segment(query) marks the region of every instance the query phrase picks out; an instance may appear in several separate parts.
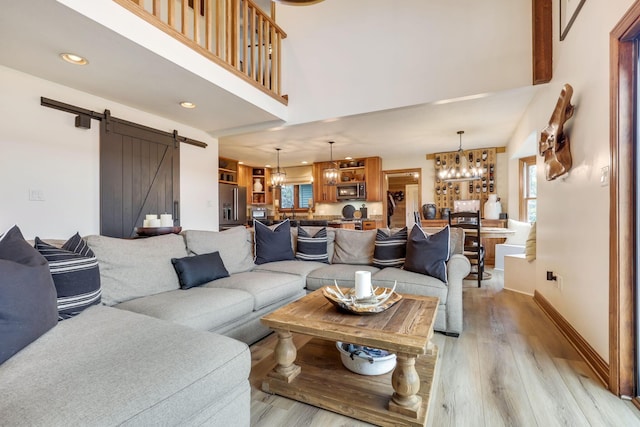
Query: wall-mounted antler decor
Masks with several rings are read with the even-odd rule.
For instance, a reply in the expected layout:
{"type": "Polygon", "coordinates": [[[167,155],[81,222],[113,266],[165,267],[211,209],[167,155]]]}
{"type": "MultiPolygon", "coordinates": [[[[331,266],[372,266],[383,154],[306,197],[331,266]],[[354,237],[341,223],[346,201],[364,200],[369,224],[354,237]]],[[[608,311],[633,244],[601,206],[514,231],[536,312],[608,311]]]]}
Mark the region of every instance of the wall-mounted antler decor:
{"type": "Polygon", "coordinates": [[[570,103],[573,92],[572,85],[566,84],[562,88],[558,101],[547,126],[541,133],[539,144],[539,154],[544,157],[546,178],[549,182],[567,173],[572,165],[569,141],[568,136],[563,132],[564,123],[573,116],[574,106],[570,103]]]}

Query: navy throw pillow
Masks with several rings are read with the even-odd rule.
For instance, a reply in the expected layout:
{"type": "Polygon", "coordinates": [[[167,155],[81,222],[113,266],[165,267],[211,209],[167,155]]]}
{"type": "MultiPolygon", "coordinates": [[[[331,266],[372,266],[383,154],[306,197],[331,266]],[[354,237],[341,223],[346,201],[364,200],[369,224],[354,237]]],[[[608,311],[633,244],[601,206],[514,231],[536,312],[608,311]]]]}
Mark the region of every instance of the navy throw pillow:
{"type": "Polygon", "coordinates": [[[393,234],[387,234],[383,229],[377,229],[375,244],[374,248],[373,265],[378,268],[393,267],[401,267],[405,263],[408,234],[407,227],[404,227],[393,234]]]}
{"type": "Polygon", "coordinates": [[[321,228],[315,235],[311,236],[308,232],[301,227],[298,227],[298,232],[296,258],[301,260],[328,263],[328,257],[327,244],[328,240],[326,227],[321,228]]]}
{"type": "Polygon", "coordinates": [[[441,230],[433,234],[429,235],[419,226],[415,225],[409,234],[404,269],[410,271],[431,276],[437,278],[446,284],[447,280],[446,262],[449,258],[450,230],[448,225],[441,230]]]}
{"type": "Polygon", "coordinates": [[[49,268],[55,285],[57,296],[58,318],[60,320],[71,318],[90,306],[99,304],[101,300],[101,286],[98,262],[94,253],[82,239],[77,232],[60,248],[47,244],[38,237],[35,238],[35,247],[38,251],[48,262],[49,268]]]}
{"type": "Polygon", "coordinates": [[[46,259],[24,239],[18,227],[14,226],[0,238],[0,365],[57,324],[58,318],[56,299],[56,292],[46,259]]]}
{"type": "Polygon", "coordinates": [[[288,219],[277,225],[273,230],[258,221],[254,221],[255,235],[255,264],[261,264],[278,261],[295,259],[291,243],[290,223],[288,219]]]}
{"type": "Polygon", "coordinates": [[[218,251],[215,252],[180,258],[172,258],[171,261],[178,276],[181,289],[187,289],[198,286],[225,277],[229,277],[229,273],[224,264],[218,251]]]}

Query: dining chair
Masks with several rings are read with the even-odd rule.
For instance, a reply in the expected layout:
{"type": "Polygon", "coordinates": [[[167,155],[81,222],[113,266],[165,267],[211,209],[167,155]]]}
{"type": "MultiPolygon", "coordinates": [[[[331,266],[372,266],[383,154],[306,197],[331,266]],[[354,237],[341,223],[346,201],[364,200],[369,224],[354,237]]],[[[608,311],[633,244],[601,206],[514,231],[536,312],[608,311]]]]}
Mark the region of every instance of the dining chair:
{"type": "Polygon", "coordinates": [[[465,231],[464,236],[464,254],[470,261],[472,265],[472,272],[475,265],[475,273],[477,276],[478,287],[481,287],[481,283],[484,273],[484,262],[485,250],[481,243],[480,232],[481,227],[480,210],[473,212],[452,212],[449,216],[449,223],[450,227],[460,227],[465,231]]]}

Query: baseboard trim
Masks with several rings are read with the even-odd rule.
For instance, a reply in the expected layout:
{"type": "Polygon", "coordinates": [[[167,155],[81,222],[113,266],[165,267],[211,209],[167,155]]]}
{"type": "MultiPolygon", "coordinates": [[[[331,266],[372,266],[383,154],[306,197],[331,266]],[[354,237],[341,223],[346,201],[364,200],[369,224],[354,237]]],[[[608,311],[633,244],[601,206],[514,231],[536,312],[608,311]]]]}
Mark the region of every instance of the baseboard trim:
{"type": "Polygon", "coordinates": [[[536,290],[533,298],[542,310],[559,329],[594,372],[606,388],[609,382],[609,366],[604,360],[593,348],[549,302],[536,290]]]}

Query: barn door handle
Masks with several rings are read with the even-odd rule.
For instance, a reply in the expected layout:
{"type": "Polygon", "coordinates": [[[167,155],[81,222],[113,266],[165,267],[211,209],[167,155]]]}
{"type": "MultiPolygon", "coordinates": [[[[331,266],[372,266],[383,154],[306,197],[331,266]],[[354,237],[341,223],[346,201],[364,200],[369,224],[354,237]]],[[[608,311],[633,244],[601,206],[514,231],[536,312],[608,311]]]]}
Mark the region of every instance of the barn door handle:
{"type": "Polygon", "coordinates": [[[174,221],[178,221],[180,220],[179,215],[179,201],[174,201],[173,212],[174,221]]]}

